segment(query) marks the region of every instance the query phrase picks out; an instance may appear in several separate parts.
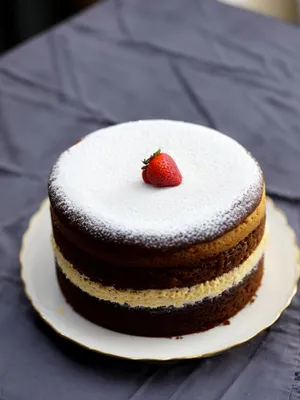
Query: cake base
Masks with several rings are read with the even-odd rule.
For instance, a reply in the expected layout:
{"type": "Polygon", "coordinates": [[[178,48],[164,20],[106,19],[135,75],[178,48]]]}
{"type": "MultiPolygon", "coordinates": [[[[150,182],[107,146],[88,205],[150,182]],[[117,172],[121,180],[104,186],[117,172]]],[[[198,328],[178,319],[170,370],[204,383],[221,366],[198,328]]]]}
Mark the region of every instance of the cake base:
{"type": "Polygon", "coordinates": [[[204,331],[210,329],[226,321],[238,312],[252,299],[260,285],[263,274],[263,257],[257,266],[240,284],[235,286],[222,294],[214,298],[208,298],[198,303],[178,308],[168,307],[153,308],[135,307],[130,307],[106,301],[99,300],[94,297],[90,296],[77,287],[66,277],[56,263],[56,269],[58,281],[63,294],[67,301],[75,311],[90,321],[109,329],[122,333],[140,336],[157,337],[168,337],[184,335],[204,331]]]}

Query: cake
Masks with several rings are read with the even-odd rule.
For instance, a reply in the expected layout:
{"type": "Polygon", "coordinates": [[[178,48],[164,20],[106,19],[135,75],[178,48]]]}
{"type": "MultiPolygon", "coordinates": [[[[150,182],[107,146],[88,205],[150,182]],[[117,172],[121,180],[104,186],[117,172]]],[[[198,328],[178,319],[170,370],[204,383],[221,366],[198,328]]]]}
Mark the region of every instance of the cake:
{"type": "Polygon", "coordinates": [[[249,152],[234,140],[212,129],[189,123],[161,120],[147,120],[126,123],[102,129],[88,135],[61,155],[52,170],[49,181],[49,193],[53,232],[52,239],[58,282],[64,297],[77,313],[103,327],[127,334],[158,337],[178,336],[207,330],[217,325],[225,323],[251,301],[261,283],[266,242],[266,203],[264,179],[259,165],[249,152]],[[176,186],[159,188],[145,183],[141,176],[141,161],[159,148],[169,154],[175,161],[182,175],[182,183],[176,186]]]}

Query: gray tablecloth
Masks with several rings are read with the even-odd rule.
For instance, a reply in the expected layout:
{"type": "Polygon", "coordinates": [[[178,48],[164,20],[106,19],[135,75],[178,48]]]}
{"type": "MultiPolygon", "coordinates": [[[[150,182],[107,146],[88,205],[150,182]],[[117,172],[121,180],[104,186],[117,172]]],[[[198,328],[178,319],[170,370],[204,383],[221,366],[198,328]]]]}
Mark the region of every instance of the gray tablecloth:
{"type": "Polygon", "coordinates": [[[99,127],[128,120],[150,118],[165,118],[185,120],[212,126],[234,137],[250,149],[260,162],[265,172],[268,191],[285,211],[296,232],[300,236],[300,50],[300,29],[275,20],[222,5],[212,0],[193,0],[187,3],[180,0],[129,0],[102,2],[76,18],[18,48],[0,59],[0,339],[0,400],[80,400],[198,399],[211,400],[254,399],[291,400],[300,399],[299,371],[299,347],[300,295],[296,296],[292,304],[275,325],[249,342],[213,358],[164,364],[152,364],[112,359],[89,352],[59,337],[36,316],[25,296],[20,282],[18,255],[21,238],[30,217],[46,194],[47,178],[51,167],[60,152],[82,136],[99,127]]]}

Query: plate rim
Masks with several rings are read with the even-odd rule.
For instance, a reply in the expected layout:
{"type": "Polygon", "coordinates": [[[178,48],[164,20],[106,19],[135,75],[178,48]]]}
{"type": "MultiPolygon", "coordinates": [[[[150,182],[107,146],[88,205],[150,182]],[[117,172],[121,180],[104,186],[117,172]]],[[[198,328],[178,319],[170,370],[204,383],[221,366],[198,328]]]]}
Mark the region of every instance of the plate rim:
{"type": "Polygon", "coordinates": [[[151,358],[145,358],[141,356],[136,357],[122,356],[103,351],[90,347],[75,339],[67,335],[66,335],[56,328],[38,308],[35,304],[28,291],[23,272],[24,268],[23,259],[23,255],[27,236],[34,222],[39,216],[49,201],[48,196],[43,200],[35,213],[30,218],[26,229],[22,236],[21,245],[19,253],[20,273],[21,282],[26,296],[32,307],[41,319],[56,333],[61,337],[85,349],[93,352],[99,354],[119,359],[124,359],[136,361],[156,361],[161,362],[193,359],[204,358],[214,356],[247,342],[258,335],[271,326],[278,320],[281,315],[290,305],[297,291],[298,282],[300,277],[300,249],[298,245],[295,231],[290,225],[284,212],[280,208],[276,206],[273,200],[267,195],[267,200],[281,216],[285,225],[291,236],[295,254],[295,258],[296,276],[291,293],[283,307],[278,312],[271,322],[269,322],[260,330],[254,334],[250,335],[241,341],[228,346],[213,352],[204,353],[188,356],[159,358],[155,357],[151,358]]]}

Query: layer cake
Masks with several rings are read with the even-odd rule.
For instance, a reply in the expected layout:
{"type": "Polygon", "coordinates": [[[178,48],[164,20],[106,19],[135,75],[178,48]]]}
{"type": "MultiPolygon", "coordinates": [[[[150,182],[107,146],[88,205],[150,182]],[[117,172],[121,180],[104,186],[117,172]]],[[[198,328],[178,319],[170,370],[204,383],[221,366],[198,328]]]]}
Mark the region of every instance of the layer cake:
{"type": "Polygon", "coordinates": [[[77,312],[93,322],[110,329],[129,334],[147,336],[176,336],[206,330],[226,321],[243,308],[255,295],[263,274],[263,257],[266,244],[265,192],[263,175],[257,162],[242,146],[232,139],[212,129],[189,123],[159,120],[150,120],[125,123],[94,132],[62,154],[53,168],[49,182],[49,193],[53,231],[52,241],[59,285],[66,299],[77,312]],[[141,178],[141,160],[153,153],[159,147],[174,158],[182,175],[182,183],[177,187],[159,188],[145,184],[141,178]]]}

